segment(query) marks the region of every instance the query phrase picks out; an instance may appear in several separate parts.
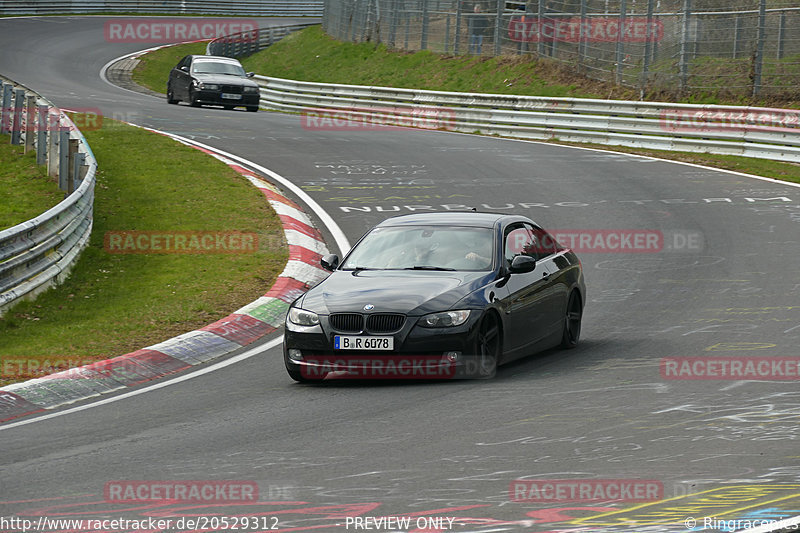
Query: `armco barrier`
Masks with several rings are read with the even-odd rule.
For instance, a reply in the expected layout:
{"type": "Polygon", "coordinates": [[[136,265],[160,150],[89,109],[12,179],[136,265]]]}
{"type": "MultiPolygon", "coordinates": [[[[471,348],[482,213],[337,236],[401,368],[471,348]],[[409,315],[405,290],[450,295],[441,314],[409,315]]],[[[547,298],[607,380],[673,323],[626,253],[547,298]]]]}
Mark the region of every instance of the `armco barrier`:
{"type": "Polygon", "coordinates": [[[309,22],[256,29],[257,34],[253,36],[253,32],[243,32],[215,39],[208,43],[206,53],[210,55],[220,55],[230,57],[239,57],[251,54],[268,47],[293,32],[314,25],[319,25],[315,22],[309,22]]]}
{"type": "Polygon", "coordinates": [[[37,162],[48,165],[50,174],[59,177],[59,184],[66,196],[64,200],[38,217],[4,230],[0,231],[0,315],[20,298],[33,296],[64,279],[88,241],[92,227],[96,161],[84,137],[65,114],[41,96],[4,78],[0,86],[4,95],[14,92],[16,96],[12,105],[11,100],[4,97],[0,120],[3,133],[10,133],[12,142],[37,151],[37,162]]]}
{"type": "Polygon", "coordinates": [[[75,14],[105,13],[114,12],[119,13],[180,15],[187,14],[205,14],[247,16],[306,16],[321,17],[323,10],[322,0],[260,0],[256,2],[244,0],[217,0],[213,2],[206,0],[116,0],[112,2],[105,1],[71,0],[62,1],[44,0],[4,0],[0,5],[0,15],[13,15],[66,13],[75,14]]]}
{"type": "Polygon", "coordinates": [[[263,76],[255,76],[261,87],[261,106],[272,110],[313,114],[317,123],[335,128],[337,124],[349,121],[361,121],[400,125],[419,125],[440,129],[543,140],[554,140],[655,149],[734,155],[796,162],[800,160],[800,110],[672,103],[463,93],[306,82],[263,76]]]}

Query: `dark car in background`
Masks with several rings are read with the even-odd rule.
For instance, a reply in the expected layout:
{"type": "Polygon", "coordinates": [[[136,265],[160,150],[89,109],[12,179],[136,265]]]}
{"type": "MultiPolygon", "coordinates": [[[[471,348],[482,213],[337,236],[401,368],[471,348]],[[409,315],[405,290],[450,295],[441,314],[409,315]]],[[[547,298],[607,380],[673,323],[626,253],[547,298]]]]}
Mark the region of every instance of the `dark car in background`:
{"type": "Polygon", "coordinates": [[[578,344],[585,298],[585,286],[581,264],[574,252],[559,245],[553,237],[525,216],[468,212],[444,212],[406,215],[387,219],[366,233],[341,261],[333,254],[322,257],[322,266],[331,272],[330,276],[293,302],[285,320],[284,359],[289,376],[298,381],[316,381],[333,376],[368,378],[385,377],[406,378],[493,377],[497,365],[556,345],[571,349],[578,344]]]}
{"type": "Polygon", "coordinates": [[[238,60],[221,56],[187,55],[170,72],[167,87],[167,101],[171,104],[176,104],[181,101],[188,102],[191,106],[218,105],[228,109],[242,106],[253,112],[258,111],[260,94],[258,84],[251,80],[253,73],[246,73],[238,60]]]}

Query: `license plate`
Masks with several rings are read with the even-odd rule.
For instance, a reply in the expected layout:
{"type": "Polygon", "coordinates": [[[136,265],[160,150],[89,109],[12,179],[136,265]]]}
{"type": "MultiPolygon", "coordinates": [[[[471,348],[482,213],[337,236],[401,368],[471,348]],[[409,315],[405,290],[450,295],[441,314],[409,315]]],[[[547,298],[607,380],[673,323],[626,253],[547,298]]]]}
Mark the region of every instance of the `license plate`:
{"type": "Polygon", "coordinates": [[[241,94],[223,93],[222,92],[221,97],[224,99],[241,99],[242,95],[241,94]]]}
{"type": "Polygon", "coordinates": [[[390,336],[385,337],[373,336],[346,336],[336,335],[334,338],[334,350],[366,350],[389,351],[393,350],[393,344],[394,338],[390,336]]]}

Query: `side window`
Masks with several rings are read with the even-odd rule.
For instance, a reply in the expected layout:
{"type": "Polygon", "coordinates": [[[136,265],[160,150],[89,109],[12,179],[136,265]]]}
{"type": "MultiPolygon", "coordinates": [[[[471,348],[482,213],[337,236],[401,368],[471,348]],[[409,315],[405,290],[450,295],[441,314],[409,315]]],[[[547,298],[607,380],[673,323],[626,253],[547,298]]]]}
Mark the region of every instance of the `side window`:
{"type": "Polygon", "coordinates": [[[506,267],[510,266],[515,256],[520,255],[526,255],[538,259],[538,252],[539,244],[532,227],[526,224],[519,223],[509,227],[506,231],[504,246],[504,257],[506,267]]]}
{"type": "Polygon", "coordinates": [[[177,68],[179,69],[185,66],[188,67],[190,63],[190,56],[185,56],[179,63],[177,68]]]}
{"type": "Polygon", "coordinates": [[[537,259],[540,259],[558,252],[563,249],[554,237],[539,227],[534,227],[533,232],[537,241],[538,254],[537,259]]]}

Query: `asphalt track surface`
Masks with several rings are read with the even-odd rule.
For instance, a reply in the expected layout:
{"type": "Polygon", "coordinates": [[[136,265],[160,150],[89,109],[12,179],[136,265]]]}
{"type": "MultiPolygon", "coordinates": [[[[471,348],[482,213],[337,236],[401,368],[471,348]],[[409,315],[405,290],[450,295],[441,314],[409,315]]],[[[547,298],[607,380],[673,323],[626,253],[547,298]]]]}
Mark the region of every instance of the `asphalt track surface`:
{"type": "Polygon", "coordinates": [[[255,513],[276,518],[279,530],[345,530],[345,515],[459,518],[448,531],[686,531],[685,517],[704,518],[784,517],[800,514],[800,395],[796,381],[694,381],[662,379],[659,362],[664,357],[800,356],[800,190],[791,186],[703,168],[626,155],[436,131],[397,128],[374,131],[322,131],[305,128],[300,116],[166,105],[166,101],[112,87],[99,77],[100,68],[113,58],[151,45],[147,43],[110,43],[103,40],[103,17],[0,19],[0,72],[41,92],[63,108],[99,108],[109,116],[193,138],[265,166],[298,184],[331,214],[352,242],[377,221],[395,213],[453,204],[524,214],[553,229],[662,231],[665,236],[664,249],[651,253],[580,252],[589,289],[580,348],[570,351],[550,351],[504,367],[489,381],[296,384],[284,372],[279,345],[223,368],[140,395],[29,424],[0,429],[0,517],[136,518],[255,513]],[[116,480],[245,480],[259,483],[259,504],[112,504],[104,501],[103,488],[116,480]],[[542,500],[511,502],[510,483],[519,480],[651,479],[664,489],[659,502],[542,500]]]}

